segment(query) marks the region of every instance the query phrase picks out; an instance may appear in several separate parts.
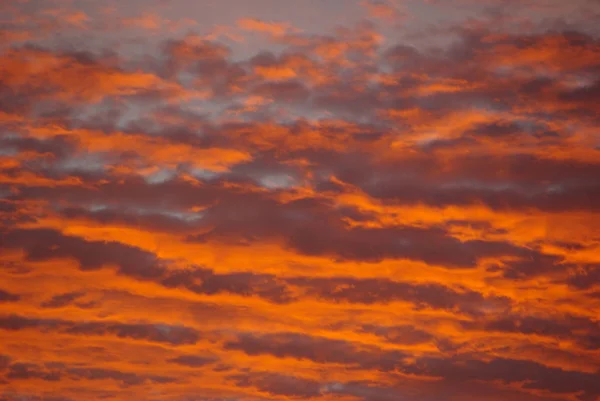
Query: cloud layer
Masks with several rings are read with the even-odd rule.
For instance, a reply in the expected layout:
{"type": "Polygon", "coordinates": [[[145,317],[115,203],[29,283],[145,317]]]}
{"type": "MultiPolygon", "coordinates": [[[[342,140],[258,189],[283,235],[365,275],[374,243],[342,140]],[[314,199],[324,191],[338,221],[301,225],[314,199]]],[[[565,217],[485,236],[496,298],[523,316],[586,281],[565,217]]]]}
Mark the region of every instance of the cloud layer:
{"type": "Polygon", "coordinates": [[[597,1],[377,1],[290,2],[225,0],[210,7],[201,2],[138,0],[126,4],[29,0],[0,5],[0,75],[0,400],[170,400],[174,401],[337,400],[343,401],[452,400],[600,400],[600,101],[600,30],[588,21],[600,18],[597,1]]]}

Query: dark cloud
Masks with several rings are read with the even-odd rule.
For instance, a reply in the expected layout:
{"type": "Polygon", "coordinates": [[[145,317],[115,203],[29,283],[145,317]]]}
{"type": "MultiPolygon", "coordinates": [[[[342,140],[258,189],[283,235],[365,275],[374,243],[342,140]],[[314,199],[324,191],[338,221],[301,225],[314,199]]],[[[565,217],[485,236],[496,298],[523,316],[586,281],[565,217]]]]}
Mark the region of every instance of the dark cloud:
{"type": "Polygon", "coordinates": [[[514,279],[524,278],[534,276],[538,276],[544,273],[550,273],[558,271],[565,271],[571,266],[567,264],[562,263],[563,258],[558,256],[539,254],[533,254],[528,257],[517,261],[505,263],[503,272],[506,277],[514,279]]]}
{"type": "Polygon", "coordinates": [[[205,269],[198,268],[191,270],[186,270],[172,271],[159,282],[167,287],[174,288],[178,287],[185,288],[196,293],[211,295],[222,293],[228,293],[243,296],[258,296],[276,303],[285,303],[291,301],[292,297],[287,288],[284,282],[271,275],[263,274],[256,274],[247,272],[239,273],[216,274],[212,271],[205,269]]]}
{"type": "Polygon", "coordinates": [[[266,82],[256,86],[252,90],[253,94],[266,97],[266,98],[275,100],[279,102],[288,103],[303,103],[307,102],[311,95],[310,91],[305,84],[297,80],[287,80],[289,81],[277,82],[266,82]]]}
{"type": "Polygon", "coordinates": [[[185,326],[173,326],[160,323],[154,324],[113,323],[105,322],[100,322],[80,323],[78,322],[64,329],[66,333],[80,335],[114,335],[121,338],[126,338],[178,345],[193,344],[197,342],[200,336],[196,330],[185,326]]]}
{"type": "MultiPolygon", "coordinates": [[[[282,239],[289,247],[309,255],[328,255],[342,260],[377,261],[384,259],[412,259],[435,265],[466,268],[476,266],[478,259],[485,257],[507,255],[528,256],[531,251],[508,243],[477,240],[463,242],[448,235],[443,229],[431,228],[398,227],[377,229],[373,228],[349,227],[342,219],[348,215],[346,210],[337,210],[329,203],[306,198],[284,204],[279,204],[273,200],[249,195],[239,194],[236,198],[224,199],[216,205],[207,209],[202,220],[202,226],[215,227],[211,231],[190,238],[191,241],[202,242],[213,239],[251,241],[263,238],[282,239]]],[[[361,215],[356,211],[352,211],[354,217],[361,215]]]]}
{"type": "Polygon", "coordinates": [[[63,307],[69,305],[74,301],[85,294],[81,292],[71,292],[67,293],[56,295],[47,301],[43,302],[40,307],[47,308],[58,308],[63,307]]]}
{"type": "Polygon", "coordinates": [[[14,294],[9,292],[2,289],[0,289],[0,302],[15,302],[19,300],[21,298],[20,295],[14,294]]]}
{"type": "MultiPolygon", "coordinates": [[[[424,154],[403,162],[396,162],[390,165],[381,165],[369,161],[367,166],[345,166],[343,170],[332,166],[338,178],[361,188],[375,198],[399,204],[418,204],[422,203],[437,207],[454,205],[473,206],[483,204],[495,210],[515,210],[534,209],[552,212],[558,212],[571,210],[594,211],[597,207],[593,200],[600,189],[595,178],[599,173],[599,166],[595,163],[573,161],[568,163],[525,154],[500,157],[486,154],[462,156],[442,165],[439,158],[434,154],[428,156],[424,154]],[[393,172],[404,171],[400,176],[393,172]]],[[[443,139],[428,144],[427,149],[443,146],[451,148],[466,141],[459,138],[448,141],[443,139]]]]}
{"type": "Polygon", "coordinates": [[[99,368],[71,368],[67,370],[68,374],[77,378],[92,380],[104,380],[108,379],[121,382],[125,385],[138,385],[146,383],[171,383],[176,381],[176,379],[167,376],[155,375],[139,375],[135,373],[118,371],[114,370],[99,368]]]}
{"type": "Polygon", "coordinates": [[[10,365],[6,374],[6,377],[11,380],[18,380],[39,379],[47,381],[57,381],[61,380],[62,374],[61,370],[40,368],[38,365],[30,363],[15,363],[10,365]]]}
{"type": "Polygon", "coordinates": [[[568,279],[569,284],[576,288],[584,289],[588,289],[598,285],[600,282],[600,264],[585,264],[574,270],[571,274],[568,279]]]}
{"type": "Polygon", "coordinates": [[[61,363],[50,363],[40,364],[19,362],[15,362],[9,366],[6,374],[6,378],[19,381],[21,380],[38,379],[46,381],[56,382],[68,378],[72,378],[78,380],[113,380],[121,383],[126,386],[140,385],[146,383],[169,383],[175,381],[174,379],[166,376],[154,375],[139,375],[135,373],[121,371],[109,369],[89,367],[69,367],[61,363]]]}
{"type": "Polygon", "coordinates": [[[243,86],[248,74],[239,64],[230,60],[231,50],[222,44],[211,41],[203,40],[193,35],[191,35],[181,40],[169,40],[164,44],[166,59],[165,63],[157,63],[159,74],[166,78],[177,79],[178,74],[185,71],[195,75],[196,79],[195,84],[202,88],[210,87],[215,96],[230,95],[236,87],[243,86]]]}
{"type": "Polygon", "coordinates": [[[577,344],[585,349],[595,350],[600,347],[600,338],[597,333],[600,333],[600,323],[594,321],[584,317],[570,316],[549,316],[545,317],[527,316],[514,316],[508,315],[491,320],[479,322],[466,322],[460,323],[467,329],[478,329],[490,332],[520,333],[526,335],[536,335],[549,337],[555,339],[574,340],[577,344]]]}
{"type": "Polygon", "coordinates": [[[267,354],[282,358],[289,357],[299,359],[306,359],[318,363],[339,363],[362,369],[374,369],[384,371],[393,371],[407,355],[398,351],[385,352],[374,347],[362,346],[345,341],[292,333],[264,334],[260,335],[256,334],[244,333],[234,340],[227,341],[223,347],[230,350],[240,350],[251,356],[267,354]]]}
{"type": "Polygon", "coordinates": [[[404,368],[407,373],[418,374],[424,374],[439,377],[451,382],[464,382],[480,380],[485,381],[498,381],[506,383],[524,382],[523,389],[545,390],[559,394],[578,394],[581,399],[594,399],[600,395],[600,384],[597,380],[597,374],[562,369],[554,367],[549,367],[533,361],[499,358],[495,358],[488,361],[453,358],[442,359],[432,358],[420,358],[415,365],[408,365],[404,368]]]}
{"type": "Polygon", "coordinates": [[[181,365],[191,367],[199,367],[207,365],[215,362],[215,359],[211,357],[207,357],[192,355],[183,355],[167,360],[170,362],[181,365]]]}
{"type": "Polygon", "coordinates": [[[59,160],[67,157],[75,151],[77,144],[73,137],[62,135],[56,135],[44,140],[29,137],[11,136],[0,138],[0,147],[5,151],[13,150],[12,151],[21,153],[30,152],[37,154],[40,158],[48,155],[52,159],[59,160]]]}
{"type": "Polygon", "coordinates": [[[360,303],[368,304],[400,301],[409,302],[415,305],[415,309],[427,308],[440,309],[476,315],[482,313],[490,307],[501,311],[510,309],[511,302],[509,298],[501,296],[487,296],[472,290],[455,290],[439,284],[418,284],[402,282],[397,282],[385,279],[364,279],[335,277],[337,278],[294,278],[289,281],[305,290],[307,294],[330,301],[360,303]]]}
{"type": "Polygon", "coordinates": [[[15,230],[2,234],[2,248],[13,248],[25,250],[28,259],[32,261],[39,261],[54,258],[75,258],[83,270],[91,270],[100,268],[106,265],[117,265],[122,273],[137,278],[158,278],[164,271],[154,254],[117,242],[87,241],[78,237],[61,235],[58,231],[47,229],[36,229],[32,230],[15,230]]]}
{"type": "Polygon", "coordinates": [[[245,387],[254,387],[261,391],[276,395],[280,395],[305,399],[321,396],[321,387],[320,383],[313,380],[280,374],[253,372],[248,374],[230,376],[229,379],[233,381],[236,386],[245,387]]]}
{"type": "Polygon", "coordinates": [[[371,333],[384,338],[391,343],[410,345],[422,344],[434,341],[435,337],[429,332],[421,330],[409,325],[389,326],[366,325],[362,325],[361,330],[367,333],[371,333]]]}
{"type": "Polygon", "coordinates": [[[72,335],[99,336],[107,335],[137,340],[148,341],[176,345],[195,344],[201,336],[199,332],[191,328],[183,326],[176,326],[159,323],[152,324],[148,323],[123,323],[107,321],[83,322],[75,322],[66,320],[29,318],[17,315],[0,316],[0,329],[14,331],[37,328],[43,331],[49,330],[72,335]]]}

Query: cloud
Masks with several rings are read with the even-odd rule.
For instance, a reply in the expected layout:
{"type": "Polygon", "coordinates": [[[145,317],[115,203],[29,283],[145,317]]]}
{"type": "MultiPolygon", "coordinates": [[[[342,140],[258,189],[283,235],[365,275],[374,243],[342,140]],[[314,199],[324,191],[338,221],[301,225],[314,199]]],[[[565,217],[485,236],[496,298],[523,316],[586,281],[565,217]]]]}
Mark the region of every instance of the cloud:
{"type": "Polygon", "coordinates": [[[237,21],[237,25],[242,29],[248,31],[263,33],[267,34],[274,37],[282,36],[289,33],[297,31],[297,28],[295,28],[286,22],[275,22],[263,21],[258,19],[250,18],[244,18],[237,21]]]}
{"type": "Polygon", "coordinates": [[[11,293],[2,289],[0,289],[0,302],[13,302],[17,301],[21,298],[19,295],[11,293]]]}
{"type": "Polygon", "coordinates": [[[33,47],[12,50],[2,56],[2,68],[0,72],[8,89],[34,98],[43,99],[49,95],[56,100],[98,102],[106,96],[118,96],[131,95],[147,91],[161,85],[159,79],[151,74],[141,72],[137,73],[131,73],[100,64],[83,53],[75,54],[57,54],[33,47]]]}
{"type": "MultiPolygon", "coordinates": [[[[509,316],[503,317],[483,323],[482,329],[489,332],[494,331],[509,333],[520,333],[524,335],[535,335],[547,337],[553,339],[570,339],[583,348],[594,350],[600,348],[600,339],[596,334],[600,329],[599,323],[582,317],[566,316],[550,316],[546,317],[528,316],[509,316]]],[[[472,323],[465,323],[465,327],[472,327],[477,325],[472,323]]]]}
{"type": "Polygon", "coordinates": [[[182,355],[175,358],[170,359],[169,362],[185,366],[192,367],[198,367],[206,365],[214,362],[214,358],[191,355],[182,355]]]}
{"type": "Polygon", "coordinates": [[[337,277],[329,279],[325,278],[320,279],[300,278],[292,279],[291,282],[301,287],[310,295],[338,302],[364,303],[368,304],[401,301],[412,303],[417,308],[429,308],[451,310],[469,314],[479,314],[479,308],[485,309],[490,308],[502,310],[509,307],[511,302],[509,298],[498,296],[487,296],[471,290],[463,291],[456,290],[437,284],[421,284],[405,283],[382,279],[358,279],[337,277]]]}
{"type": "Polygon", "coordinates": [[[385,371],[392,371],[401,364],[402,359],[406,357],[404,353],[397,351],[387,353],[370,347],[361,348],[357,345],[344,341],[291,333],[282,333],[259,335],[254,335],[250,333],[240,335],[237,339],[226,342],[224,348],[232,350],[240,350],[251,356],[269,354],[279,358],[289,357],[299,359],[304,359],[323,364],[335,363],[356,366],[362,369],[377,369],[385,371]]]}
{"type": "Polygon", "coordinates": [[[40,305],[44,308],[58,308],[63,307],[70,304],[75,300],[79,298],[84,295],[84,293],[78,292],[70,292],[67,293],[56,295],[47,301],[40,305]]]}
{"type": "Polygon", "coordinates": [[[0,318],[0,328],[5,330],[16,331],[37,328],[47,329],[70,335],[97,336],[111,335],[119,338],[140,340],[177,345],[193,344],[197,342],[199,338],[199,333],[195,330],[191,328],[183,326],[173,326],[160,323],[153,324],[147,323],[124,323],[107,321],[85,322],[74,322],[65,320],[29,318],[17,315],[9,315],[0,318]]]}
{"type": "Polygon", "coordinates": [[[305,399],[321,396],[321,387],[319,383],[313,380],[304,379],[292,376],[288,376],[279,374],[265,373],[253,373],[245,375],[237,375],[229,378],[235,381],[236,385],[242,387],[254,386],[261,391],[276,395],[290,396],[305,399]]]}
{"type": "Polygon", "coordinates": [[[112,0],[103,5],[53,1],[0,4],[0,14],[8,16],[0,29],[0,336],[5,355],[0,358],[1,399],[13,400],[133,399],[187,400],[354,399],[366,401],[465,399],[534,401],[565,400],[592,401],[599,397],[598,365],[599,196],[598,89],[600,77],[598,29],[590,23],[600,11],[591,0],[555,4],[535,2],[506,2],[458,0],[453,2],[337,1],[291,8],[276,2],[227,0],[210,5],[175,0],[122,7],[112,0]]]}
{"type": "Polygon", "coordinates": [[[163,376],[141,376],[133,373],[107,369],[88,367],[67,367],[60,363],[56,364],[44,364],[47,366],[42,366],[32,363],[15,362],[9,366],[6,374],[6,378],[12,381],[20,381],[34,379],[39,379],[44,381],[57,382],[68,378],[72,378],[78,380],[112,380],[120,382],[125,386],[140,385],[148,381],[155,383],[165,383],[172,382],[173,379],[163,376]]]}
{"type": "Polygon", "coordinates": [[[388,22],[393,22],[397,23],[402,21],[407,16],[405,12],[401,11],[398,7],[397,2],[391,2],[375,0],[367,0],[360,3],[367,10],[369,17],[382,20],[388,22]]]}
{"type": "Polygon", "coordinates": [[[568,393],[573,394],[579,393],[584,399],[588,397],[593,398],[598,396],[600,392],[594,373],[584,373],[548,367],[529,361],[498,358],[489,361],[440,359],[423,359],[419,361],[419,365],[406,369],[411,373],[426,373],[434,376],[443,377],[449,381],[482,380],[487,381],[496,379],[508,383],[525,382],[522,387],[526,389],[546,390],[560,394],[568,393]]]}

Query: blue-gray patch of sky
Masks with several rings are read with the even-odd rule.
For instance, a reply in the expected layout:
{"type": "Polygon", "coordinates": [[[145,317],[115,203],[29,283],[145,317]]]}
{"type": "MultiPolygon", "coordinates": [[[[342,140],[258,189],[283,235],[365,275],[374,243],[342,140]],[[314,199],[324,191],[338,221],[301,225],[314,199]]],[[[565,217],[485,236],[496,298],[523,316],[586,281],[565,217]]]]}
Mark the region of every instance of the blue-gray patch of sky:
{"type": "Polygon", "coordinates": [[[160,170],[154,173],[152,173],[144,177],[145,181],[150,184],[158,184],[163,183],[170,180],[176,176],[176,174],[173,170],[167,169],[160,169],[160,170]]]}
{"type": "Polygon", "coordinates": [[[106,160],[102,154],[94,153],[84,153],[62,161],[57,165],[58,169],[64,172],[70,173],[85,172],[96,173],[105,171],[107,166],[106,160]]]}
{"type": "Polygon", "coordinates": [[[296,179],[290,175],[286,174],[272,174],[270,175],[266,175],[258,179],[260,185],[269,189],[285,189],[290,188],[296,185],[296,179]]]}

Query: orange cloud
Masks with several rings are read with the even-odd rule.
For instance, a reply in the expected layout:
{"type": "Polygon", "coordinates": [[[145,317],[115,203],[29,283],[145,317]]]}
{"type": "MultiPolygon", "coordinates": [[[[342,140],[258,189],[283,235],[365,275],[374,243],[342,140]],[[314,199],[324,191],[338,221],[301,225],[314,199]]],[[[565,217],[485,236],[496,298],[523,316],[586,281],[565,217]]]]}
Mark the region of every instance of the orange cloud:
{"type": "MultiPolygon", "coordinates": [[[[428,400],[444,398],[494,400],[594,400],[600,397],[598,380],[600,249],[598,126],[598,42],[584,21],[571,32],[559,32],[590,2],[574,0],[568,18],[548,31],[551,8],[523,20],[442,2],[405,3],[414,19],[398,29],[405,10],[394,2],[365,1],[366,21],[343,8],[340,22],[329,19],[330,5],[315,5],[314,10],[254,9],[255,19],[245,18],[242,4],[227,10],[173,2],[165,10],[143,7],[131,19],[109,1],[109,15],[75,1],[37,10],[26,2],[0,6],[15,18],[5,24],[0,69],[0,398],[4,400],[148,399],[265,400],[428,400]],[[268,41],[245,40],[239,32],[264,34],[268,41]],[[265,22],[277,15],[290,22],[265,22]],[[206,11],[213,29],[197,11],[206,11]],[[198,32],[180,31],[193,25],[198,32]]],[[[525,15],[522,6],[514,4],[515,15],[525,15]]]]}
{"type": "Polygon", "coordinates": [[[155,30],[160,28],[162,24],[162,21],[160,17],[154,14],[147,13],[138,17],[125,19],[123,22],[126,26],[130,26],[135,28],[139,28],[149,30],[155,30]]]}
{"type": "Polygon", "coordinates": [[[100,65],[87,65],[67,57],[63,57],[35,50],[26,51],[13,51],[4,55],[2,68],[0,74],[10,81],[10,85],[16,88],[27,86],[28,90],[32,90],[43,96],[45,86],[53,89],[53,96],[61,97],[65,100],[77,99],[95,102],[100,100],[104,96],[133,94],[160,85],[160,79],[148,73],[128,73],[104,67],[100,65]]]}
{"type": "Polygon", "coordinates": [[[388,22],[401,22],[406,16],[406,14],[400,11],[396,4],[390,4],[386,2],[375,0],[369,0],[361,2],[361,6],[365,7],[370,17],[376,19],[382,20],[388,22]]]}
{"type": "Polygon", "coordinates": [[[286,67],[281,68],[279,67],[266,67],[258,66],[255,70],[257,74],[263,78],[276,80],[287,79],[296,77],[296,73],[293,69],[286,67]]]}
{"type": "Polygon", "coordinates": [[[269,22],[251,18],[244,18],[237,21],[237,25],[242,29],[248,31],[263,33],[267,34],[271,36],[276,37],[282,36],[289,33],[297,32],[299,30],[291,25],[291,24],[283,22],[269,22]]]}

